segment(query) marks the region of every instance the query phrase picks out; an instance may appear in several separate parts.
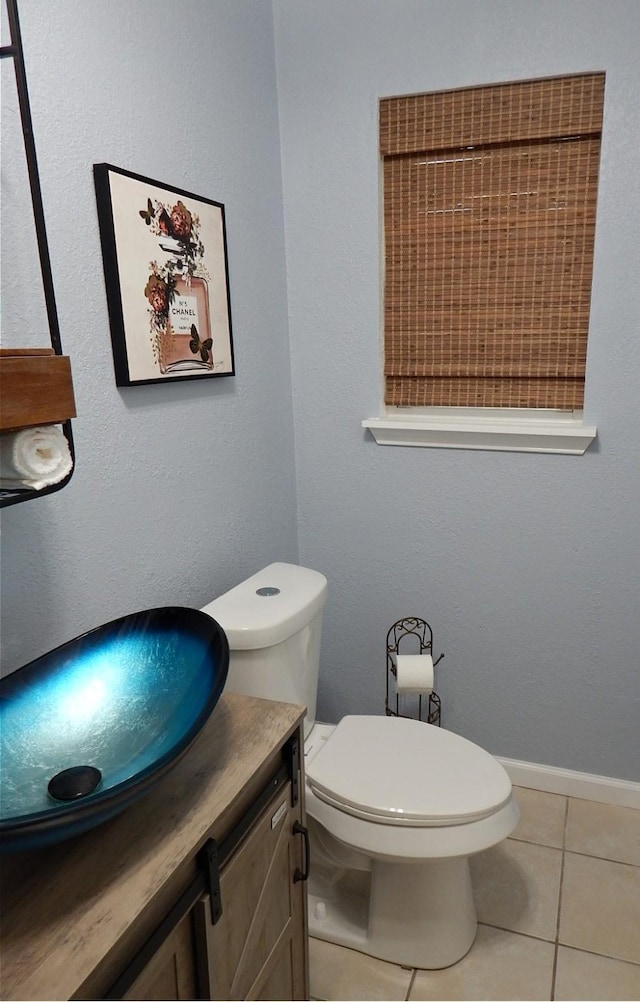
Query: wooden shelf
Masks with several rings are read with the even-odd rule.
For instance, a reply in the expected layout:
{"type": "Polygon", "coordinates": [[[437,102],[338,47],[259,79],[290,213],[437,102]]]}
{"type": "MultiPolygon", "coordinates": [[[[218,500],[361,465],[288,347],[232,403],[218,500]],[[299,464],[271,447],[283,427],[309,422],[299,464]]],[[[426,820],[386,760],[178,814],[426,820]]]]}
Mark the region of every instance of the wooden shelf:
{"type": "Polygon", "coordinates": [[[0,349],[0,432],[13,431],[38,425],[59,424],[76,416],[70,361],[68,357],[56,354],[52,348],[38,349],[0,349]]]}

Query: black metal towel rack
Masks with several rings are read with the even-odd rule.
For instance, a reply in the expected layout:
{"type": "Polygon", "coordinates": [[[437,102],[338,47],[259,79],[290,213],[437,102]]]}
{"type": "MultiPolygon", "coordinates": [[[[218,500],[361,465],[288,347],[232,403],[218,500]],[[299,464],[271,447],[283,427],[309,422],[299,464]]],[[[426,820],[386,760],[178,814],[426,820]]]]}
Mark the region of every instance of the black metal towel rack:
{"type": "MultiPolygon", "coordinates": [[[[39,257],[51,345],[56,354],[63,355],[49,250],[35,144],[34,139],[18,11],[17,0],[6,0],[6,4],[11,44],[0,48],[0,58],[13,58],[20,115],[23,135],[39,257]]],[[[0,491],[0,508],[55,492],[64,487],[71,477],[71,472],[62,482],[39,490],[20,490],[0,491]]],[[[61,426],[69,447],[72,458],[75,462],[71,421],[67,420],[61,426]]]]}

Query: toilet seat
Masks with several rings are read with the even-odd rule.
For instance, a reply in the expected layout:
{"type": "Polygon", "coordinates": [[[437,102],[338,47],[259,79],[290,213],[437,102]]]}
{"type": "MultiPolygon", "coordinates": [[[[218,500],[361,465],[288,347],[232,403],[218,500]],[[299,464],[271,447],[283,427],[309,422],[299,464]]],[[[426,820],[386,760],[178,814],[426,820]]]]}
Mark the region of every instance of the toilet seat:
{"type": "Polygon", "coordinates": [[[403,828],[422,828],[465,825],[491,817],[510,801],[512,789],[510,779],[503,767],[485,750],[457,734],[416,720],[398,717],[347,716],[335,727],[329,739],[307,765],[307,783],[316,797],[334,809],[369,822],[403,828]]]}

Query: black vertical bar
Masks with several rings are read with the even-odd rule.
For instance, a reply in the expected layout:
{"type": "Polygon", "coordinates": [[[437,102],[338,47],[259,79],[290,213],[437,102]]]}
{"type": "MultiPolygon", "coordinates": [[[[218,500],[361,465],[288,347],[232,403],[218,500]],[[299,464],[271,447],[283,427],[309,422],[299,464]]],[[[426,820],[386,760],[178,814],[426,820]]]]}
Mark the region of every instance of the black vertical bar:
{"type": "Polygon", "coordinates": [[[214,838],[209,838],[201,851],[201,857],[202,863],[206,870],[210,900],[211,925],[216,925],[222,914],[222,904],[220,882],[220,876],[218,854],[218,844],[214,838]]]}
{"type": "Polygon", "coordinates": [[[6,0],[12,46],[17,89],[23,132],[27,165],[34,216],[37,240],[51,343],[56,354],[62,355],[59,323],[56,306],[44,213],[32,124],[17,7],[17,0],[6,0]]]}
{"type": "Polygon", "coordinates": [[[299,788],[300,748],[297,734],[293,734],[286,746],[286,751],[288,759],[288,765],[292,787],[291,792],[291,803],[295,808],[299,799],[299,788]]]}

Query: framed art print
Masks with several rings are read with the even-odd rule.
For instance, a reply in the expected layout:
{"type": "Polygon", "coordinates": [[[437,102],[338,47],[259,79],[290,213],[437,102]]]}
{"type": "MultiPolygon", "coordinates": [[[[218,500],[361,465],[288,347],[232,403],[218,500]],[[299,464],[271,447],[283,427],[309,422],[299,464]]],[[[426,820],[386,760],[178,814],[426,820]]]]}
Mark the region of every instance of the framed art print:
{"type": "Polygon", "coordinates": [[[116,381],[118,386],[230,375],[234,375],[234,368],[224,210],[223,204],[104,163],[93,165],[116,381]]]}

